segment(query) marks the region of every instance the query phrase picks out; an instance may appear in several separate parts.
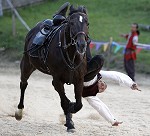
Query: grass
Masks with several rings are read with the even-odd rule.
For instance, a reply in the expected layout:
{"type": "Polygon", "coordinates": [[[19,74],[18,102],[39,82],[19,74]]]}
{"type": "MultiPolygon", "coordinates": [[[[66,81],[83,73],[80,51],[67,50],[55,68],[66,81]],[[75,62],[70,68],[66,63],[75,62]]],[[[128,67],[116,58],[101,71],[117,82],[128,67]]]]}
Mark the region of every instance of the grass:
{"type": "MultiPolygon", "coordinates": [[[[102,41],[108,41],[110,37],[113,37],[113,40],[119,42],[125,42],[125,40],[119,37],[120,32],[121,33],[128,33],[130,30],[130,24],[134,22],[136,22],[140,24],[148,24],[150,21],[150,16],[149,18],[150,12],[150,0],[91,0],[79,0],[73,1],[75,0],[70,0],[68,1],[72,4],[84,5],[87,7],[89,16],[90,28],[90,35],[92,39],[102,41]]],[[[24,44],[24,40],[26,33],[27,35],[27,31],[18,20],[17,18],[16,22],[17,30],[17,34],[15,38],[12,35],[12,31],[11,12],[9,11],[5,11],[3,17],[0,17],[0,47],[5,47],[5,48],[14,50],[19,53],[16,56],[20,57],[23,50],[24,44]]],[[[19,8],[17,9],[23,18],[31,28],[38,22],[47,18],[52,18],[52,16],[59,7],[59,6],[63,4],[66,0],[58,0],[54,2],[48,0],[43,3],[41,3],[37,5],[32,5],[27,7],[19,8]]],[[[142,52],[138,54],[137,67],[142,65],[145,67],[140,70],[149,71],[150,62],[148,58],[150,57],[150,52],[148,51],[142,51],[142,52]]],[[[139,42],[144,43],[150,43],[150,32],[146,32],[142,31],[140,36],[139,38],[139,42]]],[[[123,55],[117,54],[116,57],[121,59],[123,55]]]]}

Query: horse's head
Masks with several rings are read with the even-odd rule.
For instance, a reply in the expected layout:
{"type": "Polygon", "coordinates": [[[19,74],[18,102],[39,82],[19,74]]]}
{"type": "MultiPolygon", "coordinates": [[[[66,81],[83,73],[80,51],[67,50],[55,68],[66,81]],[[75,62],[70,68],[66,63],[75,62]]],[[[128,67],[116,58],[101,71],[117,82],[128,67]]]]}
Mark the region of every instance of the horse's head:
{"type": "Polygon", "coordinates": [[[74,8],[72,5],[70,8],[69,16],[68,17],[68,23],[70,30],[71,44],[74,44],[76,47],[77,52],[80,54],[85,54],[87,45],[88,31],[88,19],[87,12],[84,6],[79,6],[78,8],[74,8]]]}

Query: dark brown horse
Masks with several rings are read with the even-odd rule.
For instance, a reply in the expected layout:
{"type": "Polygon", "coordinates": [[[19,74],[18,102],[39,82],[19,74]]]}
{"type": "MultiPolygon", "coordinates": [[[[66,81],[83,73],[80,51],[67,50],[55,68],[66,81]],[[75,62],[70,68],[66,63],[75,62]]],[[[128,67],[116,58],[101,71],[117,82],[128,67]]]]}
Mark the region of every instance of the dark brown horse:
{"type": "Polygon", "coordinates": [[[74,124],[72,120],[72,113],[78,112],[82,107],[82,102],[81,98],[82,96],[84,76],[85,76],[87,69],[87,64],[85,55],[86,51],[87,44],[88,26],[88,18],[86,10],[84,7],[80,6],[76,9],[71,5],[69,14],[65,21],[59,28],[56,34],[53,38],[50,44],[44,45],[48,47],[48,55],[45,63],[38,58],[31,57],[28,51],[31,47],[33,40],[35,36],[39,31],[42,24],[40,23],[37,25],[27,34],[25,42],[25,46],[24,50],[25,52],[22,59],[20,67],[21,69],[21,80],[20,84],[21,94],[20,101],[18,106],[18,110],[16,111],[15,116],[17,120],[21,120],[22,116],[22,112],[24,107],[24,94],[28,83],[27,81],[32,73],[37,69],[42,72],[47,74],[52,75],[53,79],[52,83],[55,89],[58,93],[60,97],[61,101],[61,106],[66,116],[66,122],[65,126],[66,126],[68,131],[74,129],[74,124]],[[70,102],[70,100],[66,97],[65,93],[64,84],[66,83],[70,83],[74,85],[74,90],[76,102],[74,103],[70,102]]]}

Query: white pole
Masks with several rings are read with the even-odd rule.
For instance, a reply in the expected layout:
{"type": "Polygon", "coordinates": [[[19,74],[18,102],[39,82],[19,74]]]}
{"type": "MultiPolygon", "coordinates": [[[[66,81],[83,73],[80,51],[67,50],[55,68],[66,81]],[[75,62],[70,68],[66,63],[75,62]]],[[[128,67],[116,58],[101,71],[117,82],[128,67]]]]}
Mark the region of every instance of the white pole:
{"type": "Polygon", "coordinates": [[[29,27],[19,14],[17,10],[15,9],[13,5],[10,1],[11,0],[7,0],[7,2],[10,7],[13,11],[16,16],[25,27],[29,32],[30,30],[30,28],[29,27]]]}
{"type": "Polygon", "coordinates": [[[0,0],[0,16],[3,16],[3,12],[2,5],[2,0],[0,0]]]}
{"type": "Polygon", "coordinates": [[[16,36],[16,17],[14,12],[12,10],[12,30],[13,36],[16,36]]]}

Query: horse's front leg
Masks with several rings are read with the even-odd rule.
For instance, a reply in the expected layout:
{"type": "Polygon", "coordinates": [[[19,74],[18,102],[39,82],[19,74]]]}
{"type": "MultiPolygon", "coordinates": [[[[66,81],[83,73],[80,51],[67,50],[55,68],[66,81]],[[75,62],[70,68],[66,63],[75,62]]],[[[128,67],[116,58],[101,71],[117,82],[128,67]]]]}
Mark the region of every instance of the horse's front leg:
{"type": "Polygon", "coordinates": [[[71,104],[70,100],[66,97],[64,86],[64,82],[63,84],[60,80],[56,79],[55,80],[54,78],[52,83],[55,89],[58,93],[60,97],[61,101],[61,106],[63,110],[66,117],[66,122],[65,126],[67,127],[67,131],[70,132],[74,132],[75,126],[74,128],[74,124],[72,120],[72,114],[70,112],[70,102],[71,104]]]}
{"type": "Polygon", "coordinates": [[[75,113],[79,111],[82,107],[83,106],[82,103],[82,99],[83,85],[83,81],[85,80],[81,79],[80,80],[76,80],[78,81],[74,84],[74,89],[76,102],[75,103],[71,103],[70,107],[70,111],[71,113],[75,113]]]}

